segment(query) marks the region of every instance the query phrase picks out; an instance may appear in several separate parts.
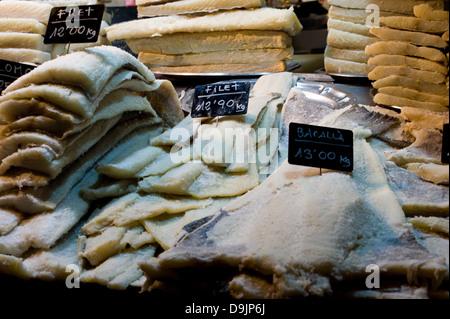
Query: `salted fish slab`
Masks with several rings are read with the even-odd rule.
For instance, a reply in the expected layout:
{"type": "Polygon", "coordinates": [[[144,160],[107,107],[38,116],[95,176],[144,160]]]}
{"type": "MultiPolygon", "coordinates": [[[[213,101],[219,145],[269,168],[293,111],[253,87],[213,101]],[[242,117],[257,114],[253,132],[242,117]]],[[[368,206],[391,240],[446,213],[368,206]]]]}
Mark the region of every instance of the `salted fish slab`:
{"type": "Polygon", "coordinates": [[[122,39],[134,39],[183,32],[200,32],[223,31],[250,30],[284,31],[293,36],[299,33],[303,29],[292,8],[287,10],[280,10],[268,7],[250,10],[236,10],[229,12],[226,11],[197,17],[179,16],[158,17],[150,19],[144,19],[126,22],[119,24],[113,25],[106,29],[107,35],[110,41],[122,39]]]}
{"type": "Polygon", "coordinates": [[[44,24],[48,23],[49,16],[53,6],[47,3],[43,3],[18,1],[1,1],[0,6],[0,18],[28,18],[35,19],[44,24]]]}
{"type": "Polygon", "coordinates": [[[81,88],[93,99],[101,92],[103,88],[116,71],[123,68],[127,68],[139,72],[150,83],[154,81],[155,77],[146,67],[130,54],[118,48],[110,46],[99,46],[65,55],[47,62],[41,65],[12,83],[4,92],[8,93],[31,84],[48,83],[53,83],[76,86],[81,88]]]}
{"type": "Polygon", "coordinates": [[[13,32],[34,33],[44,35],[46,31],[46,25],[40,22],[35,19],[19,18],[15,19],[7,18],[0,18],[0,32],[13,32]]]}
{"type": "Polygon", "coordinates": [[[42,249],[48,249],[54,245],[58,239],[62,236],[78,222],[86,213],[91,203],[83,199],[80,194],[81,190],[95,183],[98,175],[94,172],[86,174],[101,157],[104,154],[123,138],[137,128],[155,124],[143,117],[124,122],[109,134],[104,137],[90,152],[86,153],[86,160],[78,162],[78,165],[71,166],[66,175],[61,175],[61,179],[58,180],[46,190],[55,190],[52,200],[56,200],[59,203],[53,211],[36,215],[23,221],[5,236],[0,236],[0,254],[5,254],[17,256],[21,255],[31,247],[42,249]]]}
{"type": "Polygon", "coordinates": [[[0,48],[0,59],[11,61],[19,63],[28,63],[41,64],[51,59],[51,54],[47,52],[32,49],[10,48],[0,48]]]}
{"type": "Polygon", "coordinates": [[[39,34],[24,33],[16,32],[0,32],[0,48],[21,48],[37,50],[45,52],[51,52],[51,46],[43,43],[43,36],[39,34]]]}
{"type": "MultiPolygon", "coordinates": [[[[407,275],[408,269],[419,262],[422,266],[417,269],[418,276],[434,280],[438,272],[440,282],[447,271],[445,261],[428,252],[408,237],[409,230],[403,226],[405,218],[398,200],[390,189],[376,154],[364,140],[356,140],[356,168],[352,176],[340,173],[328,172],[319,177],[313,169],[291,167],[285,162],[279,170],[273,174],[259,187],[226,206],[221,214],[204,226],[187,236],[175,247],[161,254],[157,265],[162,272],[197,265],[218,265],[255,270],[261,274],[275,277],[275,297],[289,297],[301,295],[324,295],[330,292],[331,287],[330,280],[339,280],[343,278],[366,278],[365,268],[370,264],[378,264],[383,270],[383,274],[407,275]],[[337,188],[333,185],[346,185],[337,188]]],[[[150,270],[154,273],[155,268],[149,264],[150,270]]],[[[141,266],[146,272],[146,263],[141,266]]],[[[260,296],[265,296],[261,290],[260,296]]]]}
{"type": "Polygon", "coordinates": [[[166,16],[170,15],[200,12],[212,12],[220,10],[229,10],[239,8],[256,8],[265,5],[265,0],[231,0],[206,1],[200,0],[181,0],[179,1],[171,2],[163,4],[146,6],[142,5],[138,5],[138,17],[145,17],[166,16]]]}

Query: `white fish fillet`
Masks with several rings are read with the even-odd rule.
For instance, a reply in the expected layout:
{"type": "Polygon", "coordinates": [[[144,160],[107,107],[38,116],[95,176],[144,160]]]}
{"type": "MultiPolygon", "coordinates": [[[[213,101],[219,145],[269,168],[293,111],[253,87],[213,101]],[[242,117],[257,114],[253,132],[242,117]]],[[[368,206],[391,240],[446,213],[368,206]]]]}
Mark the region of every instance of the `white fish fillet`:
{"type": "Polygon", "coordinates": [[[178,66],[162,66],[151,64],[146,64],[152,72],[159,73],[194,73],[192,74],[201,73],[212,73],[218,74],[227,73],[234,74],[257,73],[269,73],[282,72],[286,71],[286,65],[285,61],[274,61],[276,62],[268,61],[270,62],[252,63],[221,64],[192,65],[178,66]]]}
{"type": "Polygon", "coordinates": [[[160,17],[149,19],[142,19],[113,25],[106,29],[108,38],[110,41],[122,39],[132,39],[149,37],[182,32],[204,32],[223,31],[252,30],[283,31],[288,33],[292,36],[296,35],[302,30],[302,26],[299,21],[292,8],[288,10],[281,10],[273,8],[261,8],[252,10],[239,10],[228,12],[221,12],[199,17],[176,16],[160,17]]]}
{"type": "Polygon", "coordinates": [[[228,10],[240,8],[256,8],[265,6],[265,0],[217,0],[213,1],[195,0],[181,0],[158,5],[151,5],[145,6],[142,4],[138,6],[138,18],[146,17],[165,16],[179,14],[202,12],[212,12],[225,9],[228,10]]]}
{"type": "Polygon", "coordinates": [[[51,54],[43,51],[31,49],[7,48],[2,48],[0,51],[0,59],[21,63],[30,63],[41,64],[51,59],[51,54]]]}
{"type": "Polygon", "coordinates": [[[18,19],[4,18],[0,18],[0,32],[13,32],[34,33],[44,35],[46,31],[46,25],[34,19],[18,19]]]}
{"type": "Polygon", "coordinates": [[[14,48],[29,49],[41,51],[46,52],[51,52],[51,45],[44,44],[43,40],[44,40],[43,36],[39,34],[26,33],[14,32],[0,32],[0,48],[14,48]]]}
{"type": "Polygon", "coordinates": [[[34,19],[44,24],[48,23],[49,16],[53,6],[47,3],[40,3],[29,1],[0,1],[0,18],[25,18],[34,19]]]}
{"type": "Polygon", "coordinates": [[[294,48],[288,48],[286,49],[272,49],[250,50],[233,50],[210,52],[187,54],[173,55],[152,53],[150,52],[140,52],[138,58],[141,63],[171,67],[189,65],[197,65],[214,64],[218,61],[224,64],[259,63],[269,61],[291,60],[294,48]]]}
{"type": "Polygon", "coordinates": [[[165,54],[175,54],[196,53],[227,50],[273,49],[290,47],[292,43],[292,38],[287,33],[280,31],[258,31],[243,30],[239,31],[209,32],[183,33],[167,34],[160,36],[136,39],[128,39],[126,41],[131,50],[137,54],[140,52],[149,52],[165,54]]]}
{"type": "Polygon", "coordinates": [[[31,84],[50,83],[55,83],[67,85],[78,86],[88,93],[91,98],[95,98],[114,74],[116,72],[126,66],[129,70],[133,70],[139,72],[150,83],[155,81],[155,77],[147,68],[131,55],[124,51],[118,48],[110,46],[102,46],[85,49],[87,50],[62,56],[57,59],[51,60],[23,76],[11,84],[4,92],[7,93],[24,87],[31,84]]]}

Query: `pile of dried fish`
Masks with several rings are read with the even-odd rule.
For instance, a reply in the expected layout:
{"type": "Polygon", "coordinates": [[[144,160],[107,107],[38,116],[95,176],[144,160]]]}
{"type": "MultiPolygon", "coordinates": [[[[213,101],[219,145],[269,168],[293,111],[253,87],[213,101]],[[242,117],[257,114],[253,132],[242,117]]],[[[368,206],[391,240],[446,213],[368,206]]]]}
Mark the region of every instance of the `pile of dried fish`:
{"type": "Polygon", "coordinates": [[[0,272],[20,276],[52,279],[65,276],[66,264],[77,263],[76,252],[53,258],[47,256],[50,250],[58,246],[61,239],[74,229],[91,208],[91,202],[80,197],[80,189],[96,180],[94,168],[104,155],[112,150],[130,135],[145,133],[160,134],[164,125],[175,126],[184,116],[175,90],[170,82],[158,80],[143,64],[126,52],[110,46],[101,46],[74,53],[46,62],[10,85],[0,98],[0,117],[2,122],[0,144],[1,155],[0,174],[0,248],[0,272]]]}
{"type": "Polygon", "coordinates": [[[439,128],[430,128],[440,121],[439,114],[430,114],[429,121],[418,126],[408,108],[399,114],[385,109],[354,105],[340,110],[332,110],[308,100],[300,89],[293,88],[283,109],[283,126],[280,148],[281,159],[285,159],[289,122],[305,123],[352,130],[355,137],[355,169],[352,174],[326,170],[321,176],[318,169],[288,165],[287,161],[259,186],[228,204],[209,220],[205,220],[203,225],[191,225],[182,239],[175,246],[141,265],[147,277],[146,288],[152,291],[193,292],[203,295],[222,293],[238,298],[287,298],[313,296],[325,297],[338,296],[365,298],[448,298],[448,223],[449,203],[448,176],[446,180],[447,186],[426,181],[391,160],[394,154],[406,159],[406,154],[416,154],[420,151],[422,163],[433,162],[436,154],[429,148],[421,147],[417,135],[434,130],[435,143],[439,145],[439,128]],[[378,290],[365,285],[370,272],[366,269],[378,269],[382,285],[378,290]]]}

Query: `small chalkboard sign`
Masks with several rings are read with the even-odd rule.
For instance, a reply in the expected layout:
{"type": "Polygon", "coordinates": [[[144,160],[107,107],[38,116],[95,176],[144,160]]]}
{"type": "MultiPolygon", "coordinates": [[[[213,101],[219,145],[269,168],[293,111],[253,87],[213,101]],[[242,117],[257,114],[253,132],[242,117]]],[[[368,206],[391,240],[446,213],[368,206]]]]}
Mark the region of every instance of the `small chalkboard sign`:
{"type": "Polygon", "coordinates": [[[348,130],[344,130],[326,127],[322,127],[303,124],[291,123],[289,129],[289,149],[288,162],[293,165],[297,165],[329,169],[348,172],[352,172],[354,159],[353,150],[353,132],[348,130]]]}
{"type": "Polygon", "coordinates": [[[10,84],[20,77],[26,74],[36,68],[36,65],[20,63],[4,60],[0,59],[0,95],[3,90],[7,88],[10,84]]]}
{"type": "Polygon", "coordinates": [[[444,126],[443,133],[443,138],[442,157],[442,163],[446,164],[450,164],[450,151],[449,142],[450,144],[449,135],[449,124],[445,124],[444,126]]]}
{"type": "Polygon", "coordinates": [[[211,117],[233,115],[242,115],[247,113],[249,97],[251,86],[250,82],[242,82],[236,81],[234,82],[220,83],[196,86],[195,90],[193,104],[191,114],[192,118],[211,117]]]}
{"type": "Polygon", "coordinates": [[[104,4],[98,5],[84,5],[80,6],[74,5],[70,5],[66,7],[54,7],[51,11],[44,40],[44,44],[71,43],[84,43],[95,42],[98,40],[99,32],[105,8],[104,4]]]}

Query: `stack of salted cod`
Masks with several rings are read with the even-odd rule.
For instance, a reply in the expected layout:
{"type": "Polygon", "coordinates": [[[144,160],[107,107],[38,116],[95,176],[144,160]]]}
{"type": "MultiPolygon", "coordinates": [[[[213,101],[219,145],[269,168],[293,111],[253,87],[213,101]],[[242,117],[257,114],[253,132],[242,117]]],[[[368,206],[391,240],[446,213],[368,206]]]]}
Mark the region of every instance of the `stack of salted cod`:
{"type": "Polygon", "coordinates": [[[132,51],[139,55],[139,60],[148,66],[153,72],[164,73],[247,73],[278,72],[286,70],[286,61],[292,58],[293,49],[291,37],[299,33],[302,27],[293,9],[286,10],[264,7],[265,2],[260,0],[232,1],[210,1],[184,0],[155,5],[150,1],[141,2],[139,9],[140,19],[112,26],[107,29],[108,40],[125,40],[132,51]],[[179,14],[182,13],[196,12],[196,14],[179,14]],[[166,15],[153,17],[153,15],[166,15]],[[232,9],[237,7],[242,9],[232,9]]]}
{"type": "MultiPolygon", "coordinates": [[[[82,0],[76,1],[32,1],[4,0],[0,2],[0,59],[23,63],[29,63],[40,64],[68,52],[65,44],[44,44],[44,39],[51,10],[55,6],[96,4],[97,1],[82,0]]],[[[100,29],[98,41],[94,43],[82,44],[74,44],[70,46],[70,52],[81,50],[86,47],[110,44],[106,37],[106,29],[109,25],[107,21],[111,21],[106,13],[100,29]]]]}
{"type": "Polygon", "coordinates": [[[414,17],[381,17],[381,28],[373,27],[370,32],[381,39],[382,41],[367,47],[366,52],[372,55],[368,63],[375,67],[369,75],[369,79],[376,81],[373,85],[378,91],[374,97],[376,103],[391,106],[402,106],[415,107],[440,112],[448,112],[449,98],[448,81],[449,11],[437,10],[427,4],[423,4],[414,7],[414,17]]]}
{"type": "Polygon", "coordinates": [[[107,204],[99,208],[81,229],[79,256],[83,259],[82,282],[99,283],[113,289],[125,289],[130,281],[124,281],[123,266],[131,263],[135,264],[135,272],[126,274],[136,280],[133,285],[144,284],[139,279],[144,276],[136,264],[149,260],[148,253],[160,252],[171,248],[186,231],[184,227],[192,222],[201,223],[208,220],[230,201],[256,187],[272,170],[271,165],[276,165],[279,136],[279,123],[281,108],[296,80],[292,73],[285,72],[261,77],[252,87],[248,113],[244,116],[227,116],[211,119],[194,119],[189,115],[175,127],[157,136],[149,134],[130,137],[116,150],[105,156],[103,162],[96,166],[96,181],[82,189],[82,196],[91,200],[108,200],[107,204]]]}
{"type": "Polygon", "coordinates": [[[91,202],[80,197],[80,189],[96,181],[94,166],[108,152],[121,144],[123,139],[136,134],[159,134],[163,124],[174,127],[184,116],[175,90],[169,81],[155,80],[154,75],[134,57],[118,48],[107,46],[99,46],[63,56],[45,63],[14,82],[5,90],[0,98],[0,117],[1,121],[0,148],[1,155],[0,174],[0,272],[28,278],[32,277],[45,279],[66,278],[65,270],[68,264],[78,264],[76,251],[79,222],[89,212],[91,202]],[[72,240],[62,241],[64,237],[72,240]]]}
{"type": "Polygon", "coordinates": [[[386,1],[374,0],[352,1],[354,0],[329,0],[330,7],[329,12],[327,46],[325,53],[325,67],[326,71],[332,73],[347,74],[367,76],[374,66],[367,63],[370,55],[365,52],[366,46],[379,42],[379,38],[370,32],[370,27],[377,22],[375,16],[376,12],[372,9],[375,5],[379,10],[381,17],[387,19],[392,16],[412,16],[414,6],[424,3],[428,3],[438,9],[443,9],[444,5],[443,0],[412,0],[402,1],[390,0],[386,1]]]}
{"type": "MultiPolygon", "coordinates": [[[[359,105],[349,106],[340,110],[334,110],[308,99],[299,88],[293,88],[282,111],[282,134],[279,148],[283,164],[260,185],[222,208],[220,212],[203,225],[192,225],[186,229],[185,236],[172,248],[141,265],[148,279],[146,286],[149,290],[164,290],[195,294],[223,294],[238,298],[290,298],[312,296],[340,296],[364,298],[448,298],[448,268],[448,225],[434,228],[445,231],[427,241],[417,234],[408,221],[400,201],[401,189],[392,187],[394,182],[411,188],[411,179],[404,179],[408,172],[400,176],[387,175],[385,154],[386,142],[399,145],[401,141],[407,142],[406,133],[401,128],[406,120],[394,112],[359,105]],[[302,123],[354,130],[354,172],[348,173],[325,170],[290,165],[286,160],[288,128],[291,122],[302,123]],[[381,288],[370,290],[366,284],[369,274],[379,267],[381,288]]],[[[414,200],[419,193],[425,200],[436,198],[435,193],[447,201],[448,217],[448,187],[431,184],[425,185],[414,180],[414,193],[403,193],[403,201],[414,200]]]]}

